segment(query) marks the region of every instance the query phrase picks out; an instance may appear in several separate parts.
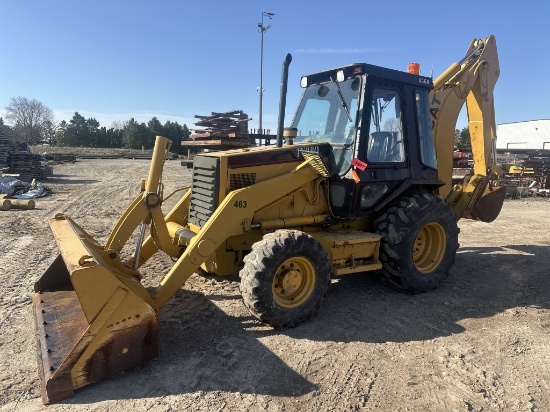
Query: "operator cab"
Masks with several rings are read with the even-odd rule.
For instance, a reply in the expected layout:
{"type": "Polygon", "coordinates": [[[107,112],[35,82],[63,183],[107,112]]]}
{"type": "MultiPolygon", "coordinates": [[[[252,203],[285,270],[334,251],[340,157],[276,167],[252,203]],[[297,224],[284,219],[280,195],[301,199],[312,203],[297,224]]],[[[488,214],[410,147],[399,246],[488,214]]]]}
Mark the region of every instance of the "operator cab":
{"type": "Polygon", "coordinates": [[[331,144],[331,152],[326,165],[331,174],[330,196],[332,209],[338,216],[359,216],[380,209],[399,194],[416,185],[421,190],[430,191],[444,184],[437,178],[437,161],[430,116],[428,95],[433,86],[431,78],[367,64],[359,63],[307,75],[302,77],[301,84],[305,89],[291,126],[298,130],[294,143],[325,142],[331,144]]]}

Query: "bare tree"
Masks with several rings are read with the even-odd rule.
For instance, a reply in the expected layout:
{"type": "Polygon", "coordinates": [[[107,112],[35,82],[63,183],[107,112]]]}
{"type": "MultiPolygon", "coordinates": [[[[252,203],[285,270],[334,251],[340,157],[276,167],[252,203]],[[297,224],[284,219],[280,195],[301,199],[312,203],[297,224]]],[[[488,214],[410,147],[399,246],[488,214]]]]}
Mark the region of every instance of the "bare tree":
{"type": "Polygon", "coordinates": [[[44,139],[47,126],[54,123],[54,118],[53,111],[47,107],[42,103],[35,99],[30,100],[23,97],[10,98],[10,102],[6,109],[6,119],[12,123],[13,127],[13,137],[17,140],[22,140],[30,144],[34,144],[44,139]]]}
{"type": "Polygon", "coordinates": [[[129,121],[125,120],[127,121],[113,121],[110,127],[116,130],[121,130],[125,129],[129,122],[129,121]]]}
{"type": "Polygon", "coordinates": [[[397,119],[395,118],[388,118],[384,123],[383,130],[385,131],[389,131],[394,132],[398,131],[397,119]]]}

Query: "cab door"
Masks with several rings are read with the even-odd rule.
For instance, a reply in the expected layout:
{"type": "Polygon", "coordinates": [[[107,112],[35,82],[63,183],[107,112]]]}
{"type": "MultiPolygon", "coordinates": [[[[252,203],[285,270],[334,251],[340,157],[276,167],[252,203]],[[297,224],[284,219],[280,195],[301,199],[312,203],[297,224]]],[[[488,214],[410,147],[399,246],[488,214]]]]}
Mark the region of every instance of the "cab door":
{"type": "Polygon", "coordinates": [[[370,213],[386,196],[395,185],[411,176],[409,168],[405,108],[405,96],[404,89],[401,84],[370,77],[366,81],[365,98],[363,102],[359,144],[354,153],[357,161],[350,160],[352,167],[345,176],[333,179],[331,190],[332,207],[344,216],[357,216],[370,213]]]}

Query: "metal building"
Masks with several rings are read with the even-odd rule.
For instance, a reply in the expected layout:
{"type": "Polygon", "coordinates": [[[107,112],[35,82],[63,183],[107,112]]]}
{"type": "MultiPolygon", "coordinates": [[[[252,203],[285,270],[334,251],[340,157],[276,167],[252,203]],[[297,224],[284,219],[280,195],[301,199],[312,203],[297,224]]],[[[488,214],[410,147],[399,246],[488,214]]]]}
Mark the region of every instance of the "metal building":
{"type": "Polygon", "coordinates": [[[497,141],[496,146],[499,150],[522,149],[533,149],[537,150],[542,149],[550,150],[550,119],[537,120],[497,124],[497,141]]]}

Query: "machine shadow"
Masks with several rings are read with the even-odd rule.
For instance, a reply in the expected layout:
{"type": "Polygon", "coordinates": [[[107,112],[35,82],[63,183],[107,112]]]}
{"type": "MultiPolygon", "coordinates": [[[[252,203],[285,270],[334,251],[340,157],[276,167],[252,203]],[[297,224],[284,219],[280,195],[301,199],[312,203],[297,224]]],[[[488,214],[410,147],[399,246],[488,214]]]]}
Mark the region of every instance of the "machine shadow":
{"type": "MultiPolygon", "coordinates": [[[[287,397],[299,396],[317,390],[317,386],[306,379],[289,367],[276,355],[259,341],[260,335],[246,331],[242,318],[229,316],[221,310],[204,294],[181,289],[159,313],[160,342],[159,355],[155,360],[113,377],[78,390],[73,397],[61,402],[61,404],[89,404],[101,401],[150,397],[160,397],[175,394],[220,391],[287,397]]],[[[241,299],[236,294],[229,299],[241,299]]]]}
{"type": "Polygon", "coordinates": [[[459,321],[472,318],[487,318],[515,307],[532,307],[550,310],[550,246],[534,245],[511,245],[513,246],[460,248],[457,254],[455,264],[449,276],[438,289],[422,294],[406,294],[386,286],[375,276],[369,274],[343,277],[333,282],[329,288],[328,297],[319,314],[310,322],[285,332],[289,337],[322,341],[349,342],[353,341],[377,343],[386,342],[403,342],[427,340],[463,332],[464,328],[459,321]]]}
{"type": "Polygon", "coordinates": [[[454,267],[448,279],[436,290],[426,293],[413,295],[400,292],[383,284],[376,275],[367,273],[336,278],[330,286],[328,296],[320,311],[313,319],[293,329],[279,330],[260,328],[251,316],[237,317],[229,316],[212,302],[218,300],[240,300],[240,295],[206,295],[188,290],[180,290],[159,313],[160,337],[159,358],[125,373],[78,390],[73,397],[61,403],[87,404],[106,400],[157,397],[183,393],[223,391],[289,397],[302,395],[317,390],[317,386],[286,365],[278,356],[260,342],[260,338],[275,335],[284,335],[291,338],[319,341],[376,343],[422,341],[464,332],[461,320],[476,318],[487,318],[515,307],[533,307],[550,310],[550,246],[514,245],[502,247],[459,248],[454,267]]]}

